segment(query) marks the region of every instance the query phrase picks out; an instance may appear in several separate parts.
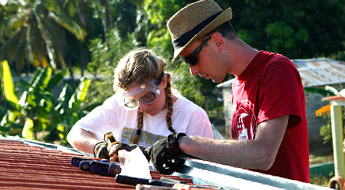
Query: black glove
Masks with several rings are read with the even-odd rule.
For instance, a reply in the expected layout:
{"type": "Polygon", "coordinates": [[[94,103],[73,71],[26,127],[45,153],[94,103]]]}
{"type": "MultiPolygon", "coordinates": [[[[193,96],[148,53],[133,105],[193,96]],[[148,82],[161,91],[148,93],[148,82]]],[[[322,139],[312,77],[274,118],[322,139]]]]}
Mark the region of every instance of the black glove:
{"type": "Polygon", "coordinates": [[[182,156],[186,156],[193,157],[191,156],[186,154],[181,151],[178,144],[178,139],[179,137],[186,136],[186,134],[182,133],[178,133],[176,136],[170,135],[167,138],[161,139],[157,141],[150,147],[146,149],[147,154],[151,156],[150,157],[152,163],[156,170],[157,170],[162,174],[171,174],[179,168],[180,168],[184,161],[181,159],[177,157],[182,156]]]}

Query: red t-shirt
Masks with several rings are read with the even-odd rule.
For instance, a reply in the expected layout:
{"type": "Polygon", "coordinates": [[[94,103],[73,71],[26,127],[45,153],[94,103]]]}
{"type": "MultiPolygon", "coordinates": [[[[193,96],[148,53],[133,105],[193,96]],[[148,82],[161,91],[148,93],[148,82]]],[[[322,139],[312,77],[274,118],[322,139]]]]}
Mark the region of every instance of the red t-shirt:
{"type": "Polygon", "coordinates": [[[260,51],[247,67],[243,73],[235,79],[232,85],[232,96],[233,112],[231,130],[232,138],[242,140],[251,140],[255,139],[256,130],[259,124],[264,121],[277,118],[286,115],[290,116],[286,132],[273,165],[268,171],[263,171],[259,170],[259,172],[287,178],[304,182],[309,182],[309,160],[308,137],[307,125],[305,107],[305,97],[300,75],[293,63],[287,58],[279,54],[264,51],[260,51]]]}

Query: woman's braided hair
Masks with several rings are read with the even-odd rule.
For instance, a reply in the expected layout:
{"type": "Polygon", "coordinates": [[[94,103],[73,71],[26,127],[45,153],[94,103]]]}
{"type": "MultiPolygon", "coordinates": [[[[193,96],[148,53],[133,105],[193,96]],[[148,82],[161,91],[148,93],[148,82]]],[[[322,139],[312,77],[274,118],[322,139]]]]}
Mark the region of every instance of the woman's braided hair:
{"type": "MultiPolygon", "coordinates": [[[[166,66],[164,59],[154,54],[152,50],[142,48],[131,51],[124,57],[120,60],[115,70],[114,85],[114,90],[119,88],[125,90],[130,89],[133,85],[140,84],[144,81],[151,79],[158,79],[164,70],[165,64],[166,66]]],[[[176,133],[172,126],[172,119],[171,119],[173,108],[173,96],[171,90],[171,78],[170,74],[164,73],[167,77],[166,98],[168,109],[166,117],[167,125],[169,130],[175,135],[176,133]]],[[[130,143],[137,144],[141,134],[141,130],[143,127],[143,118],[144,114],[138,110],[138,120],[136,134],[132,139],[130,143]]]]}

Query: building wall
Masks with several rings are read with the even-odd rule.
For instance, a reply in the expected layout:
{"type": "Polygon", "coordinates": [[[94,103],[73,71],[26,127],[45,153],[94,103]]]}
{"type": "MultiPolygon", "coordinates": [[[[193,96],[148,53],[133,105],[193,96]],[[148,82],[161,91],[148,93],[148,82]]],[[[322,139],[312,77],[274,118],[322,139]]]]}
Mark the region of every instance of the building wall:
{"type": "Polygon", "coordinates": [[[232,111],[232,107],[231,98],[232,100],[231,93],[231,88],[222,88],[223,96],[224,111],[225,123],[225,136],[223,137],[227,138],[231,137],[230,130],[231,125],[232,111]]]}
{"type": "Polygon", "coordinates": [[[326,118],[325,120],[323,116],[315,116],[315,111],[324,106],[330,103],[328,102],[323,102],[321,99],[325,97],[321,95],[316,93],[305,93],[306,103],[306,112],[308,127],[309,144],[310,148],[317,147],[323,144],[323,140],[321,135],[320,134],[320,128],[327,123],[326,118]]]}

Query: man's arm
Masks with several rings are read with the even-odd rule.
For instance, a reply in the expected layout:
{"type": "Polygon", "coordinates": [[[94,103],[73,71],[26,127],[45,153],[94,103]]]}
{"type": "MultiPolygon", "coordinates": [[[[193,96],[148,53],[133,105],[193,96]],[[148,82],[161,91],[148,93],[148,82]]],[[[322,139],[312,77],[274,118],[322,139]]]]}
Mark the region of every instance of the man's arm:
{"type": "Polygon", "coordinates": [[[197,157],[201,159],[242,168],[255,169],[268,170],[273,164],[282,141],[287,127],[289,116],[287,115],[260,123],[257,129],[255,140],[218,140],[194,136],[181,137],[179,140],[179,148],[185,153],[197,157]]]}
{"type": "Polygon", "coordinates": [[[93,154],[93,150],[96,143],[100,141],[96,139],[94,134],[90,132],[85,130],[78,127],[73,127],[69,133],[68,134],[67,138],[69,143],[76,149],[82,152],[90,154],[93,154]]]}

